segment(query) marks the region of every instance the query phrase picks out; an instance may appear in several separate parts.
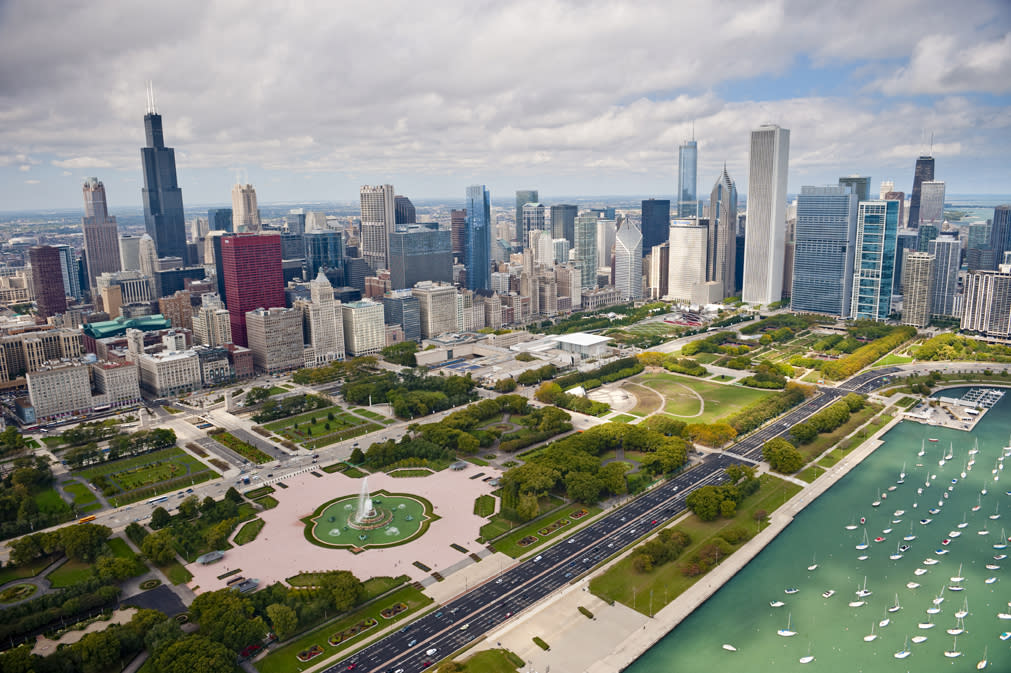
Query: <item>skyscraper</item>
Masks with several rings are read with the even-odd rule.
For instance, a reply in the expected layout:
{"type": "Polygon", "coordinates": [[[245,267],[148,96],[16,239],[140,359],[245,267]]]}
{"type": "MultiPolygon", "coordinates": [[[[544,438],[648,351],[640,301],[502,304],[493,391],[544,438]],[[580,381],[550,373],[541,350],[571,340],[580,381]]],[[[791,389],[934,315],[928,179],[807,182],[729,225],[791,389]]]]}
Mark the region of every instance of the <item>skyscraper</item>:
{"type": "Polygon", "coordinates": [[[233,229],[237,232],[259,232],[262,228],[255,190],[251,184],[237,184],[233,186],[232,195],[233,229]]]}
{"type": "Polygon", "coordinates": [[[552,235],[553,239],[564,238],[569,242],[570,247],[574,247],[575,232],[575,219],[578,213],[578,209],[576,205],[561,204],[551,205],[550,212],[552,235]]]}
{"type": "Polygon", "coordinates": [[[676,302],[689,304],[692,300],[693,292],[696,285],[706,282],[706,267],[708,239],[708,227],[698,225],[698,220],[675,220],[670,227],[669,240],[669,259],[668,298],[676,302]]]}
{"type": "Polygon", "coordinates": [[[31,268],[36,300],[37,315],[41,318],[47,318],[65,312],[67,307],[65,290],[62,276],[61,257],[59,250],[51,246],[35,246],[28,249],[28,257],[31,268]]]}
{"type": "Polygon", "coordinates": [[[1011,335],[1011,264],[999,264],[996,271],[991,270],[971,272],[966,276],[964,299],[964,307],[960,329],[980,332],[988,335],[1007,338],[1011,335]]]}
{"type": "Polygon", "coordinates": [[[258,234],[246,233],[220,237],[221,265],[218,271],[223,279],[226,290],[226,303],[229,311],[232,337],[234,343],[241,346],[248,346],[245,323],[246,313],[259,308],[268,309],[286,305],[282,277],[280,236],[276,234],[258,234]]]}
{"type": "Polygon", "coordinates": [[[919,225],[934,225],[940,227],[944,220],[944,209],[945,187],[944,181],[924,180],[921,186],[919,225]]]}
{"type": "Polygon", "coordinates": [[[153,98],[153,92],[149,89],[148,111],[144,118],[147,147],[141,148],[144,184],[142,194],[146,231],[155,242],[160,257],[180,257],[185,265],[188,259],[185,226],[185,217],[181,190],[178,185],[174,154],[174,149],[165,146],[161,115],[156,111],[153,98]]]}
{"type": "Polygon", "coordinates": [[[597,217],[591,213],[577,215],[574,224],[574,264],[580,270],[581,282],[581,288],[593,288],[597,287],[596,278],[596,272],[598,264],[597,253],[597,217]]]}
{"type": "Polygon", "coordinates": [[[598,269],[605,268],[613,272],[612,264],[615,243],[616,229],[616,224],[614,220],[598,217],[596,221],[597,223],[597,259],[598,269]]]}
{"type": "Polygon", "coordinates": [[[379,186],[362,186],[360,190],[361,224],[361,255],[373,270],[388,268],[388,237],[395,227],[395,195],[393,186],[388,184],[379,186]]]}
{"type": "Polygon", "coordinates": [[[417,222],[416,215],[416,209],[412,202],[407,196],[399,195],[395,195],[394,201],[395,221],[395,225],[403,225],[414,224],[417,222]]]}
{"type": "Polygon", "coordinates": [[[345,355],[345,347],[340,302],[335,300],[333,287],[326,275],[321,270],[310,283],[310,301],[300,304],[306,328],[308,348],[312,349],[311,359],[314,366],[320,366],[333,361],[343,359],[345,355]]]}
{"type": "Polygon", "coordinates": [[[669,234],[671,200],[650,198],[641,202],[641,229],[643,240],[642,249],[646,252],[666,241],[669,234]]]}
{"type": "Polygon", "coordinates": [[[208,209],[208,225],[210,230],[214,230],[234,232],[233,219],[233,210],[229,208],[208,209]]]}
{"type": "MultiPolygon", "coordinates": [[[[490,193],[484,185],[473,185],[466,189],[466,210],[467,214],[465,243],[466,288],[471,290],[490,289],[491,255],[491,228],[490,193]]],[[[536,200],[536,191],[533,196],[536,200]]]]}
{"type": "Polygon", "coordinates": [[[104,185],[95,177],[86,178],[83,188],[85,214],[82,223],[84,238],[84,247],[87,260],[89,286],[93,299],[96,295],[95,279],[103,273],[121,270],[118,242],[118,231],[116,219],[108,215],[104,185]]]}
{"type": "Polygon", "coordinates": [[[340,233],[330,230],[317,230],[308,232],[303,235],[304,251],[304,266],[306,278],[315,278],[321,269],[341,269],[344,259],[343,242],[340,233]]]}
{"type": "Polygon", "coordinates": [[[881,198],[881,200],[896,200],[899,204],[898,219],[900,228],[907,227],[909,226],[905,222],[905,193],[901,191],[888,191],[881,198]]]}
{"type": "Polygon", "coordinates": [[[403,289],[412,287],[419,281],[452,281],[451,231],[415,225],[411,225],[405,230],[391,233],[389,238],[390,278],[392,289],[403,289]]]}
{"type": "Polygon", "coordinates": [[[60,258],[60,266],[65,295],[73,298],[79,302],[82,298],[82,294],[78,272],[78,261],[74,253],[74,247],[64,244],[52,246],[58,251],[60,258]]]}
{"type": "Polygon", "coordinates": [[[782,290],[785,248],[785,224],[789,150],[789,131],[776,125],[764,125],[751,133],[749,164],[749,184],[747,204],[747,231],[745,245],[744,272],[742,300],[752,304],[767,304],[778,302],[782,297],[782,290]]]}
{"type": "Polygon", "coordinates": [[[852,175],[850,176],[840,177],[838,182],[840,186],[849,187],[853,193],[857,195],[857,201],[867,201],[870,197],[870,182],[871,178],[868,176],[862,176],[852,175]]]}
{"type": "Polygon", "coordinates": [[[918,327],[926,327],[930,321],[931,308],[934,283],[935,260],[933,255],[923,252],[909,252],[905,257],[903,272],[904,276],[903,285],[906,289],[904,296],[901,323],[918,327]]]}
{"type": "Polygon", "coordinates": [[[698,216],[697,183],[697,161],[698,157],[697,142],[693,139],[685,142],[679,146],[678,169],[677,211],[679,218],[693,217],[698,216]]]}
{"type": "Polygon", "coordinates": [[[285,226],[289,234],[301,236],[306,232],[306,223],[307,217],[304,208],[298,208],[296,209],[291,209],[285,217],[285,226]]]}
{"type": "Polygon", "coordinates": [[[711,262],[706,266],[712,269],[709,280],[723,282],[723,296],[728,297],[734,295],[737,283],[736,272],[737,263],[736,256],[736,241],[738,196],[735,183],[730,177],[724,164],[723,171],[712,190],[708,210],[708,215],[712,248],[708,252],[711,262]]]}
{"type": "Polygon", "coordinates": [[[961,243],[958,237],[944,235],[928,243],[928,253],[934,257],[933,286],[932,298],[930,310],[931,315],[946,317],[955,317],[959,315],[960,306],[955,305],[958,297],[958,279],[961,260],[961,243]]]}
{"type": "Polygon", "coordinates": [[[921,196],[921,186],[924,181],[932,181],[934,178],[934,158],[931,156],[920,156],[916,161],[914,173],[914,179],[910,199],[908,224],[908,228],[917,228],[920,220],[921,196]]]}
{"type": "Polygon", "coordinates": [[[516,193],[514,240],[518,241],[518,247],[514,247],[515,251],[520,251],[525,248],[526,244],[523,219],[523,206],[528,203],[535,203],[539,201],[538,190],[517,190],[516,193]]]}
{"type": "Polygon", "coordinates": [[[523,228],[522,226],[523,244],[523,250],[527,249],[532,246],[531,239],[531,233],[544,231],[546,228],[546,210],[544,204],[534,202],[524,204],[522,208],[523,228]]]}
{"type": "Polygon", "coordinates": [[[993,253],[995,262],[995,266],[1003,261],[1004,253],[1011,250],[1011,205],[1003,205],[995,207],[990,232],[990,249],[993,253]]]}
{"type": "Polygon", "coordinates": [[[156,247],[153,239],[147,234],[142,235],[138,246],[139,252],[139,266],[140,270],[149,280],[152,296],[155,300],[160,297],[160,289],[157,284],[158,283],[160,267],[158,259],[156,247]]]}
{"type": "Polygon", "coordinates": [[[464,256],[466,237],[466,217],[467,213],[466,209],[453,209],[451,212],[451,237],[452,253],[455,259],[459,260],[463,260],[464,256]]]}
{"type": "Polygon", "coordinates": [[[797,199],[797,215],[791,300],[793,310],[822,313],[846,318],[850,313],[858,197],[845,186],[817,188],[805,185],[797,199]]]}
{"type": "Polygon", "coordinates": [[[898,202],[876,200],[859,203],[858,208],[852,296],[851,301],[851,319],[869,319],[882,321],[888,318],[891,310],[891,298],[894,279],[898,224],[898,202]]]}
{"type": "Polygon", "coordinates": [[[642,258],[643,236],[641,231],[628,218],[621,218],[618,225],[615,238],[615,267],[614,271],[615,285],[620,297],[624,299],[639,300],[643,298],[643,285],[642,258]]]}

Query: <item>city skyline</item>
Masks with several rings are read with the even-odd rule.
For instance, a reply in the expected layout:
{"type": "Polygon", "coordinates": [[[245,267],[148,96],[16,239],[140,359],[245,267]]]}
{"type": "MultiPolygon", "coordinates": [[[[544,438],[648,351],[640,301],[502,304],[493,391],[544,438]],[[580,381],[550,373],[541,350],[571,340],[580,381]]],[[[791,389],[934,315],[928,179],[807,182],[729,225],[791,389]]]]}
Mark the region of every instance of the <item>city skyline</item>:
{"type": "Polygon", "coordinates": [[[1011,11],[1000,0],[981,0],[956,7],[924,1],[813,8],[786,1],[720,8],[705,4],[639,5],[633,13],[608,4],[579,10],[571,2],[523,3],[431,12],[418,7],[382,7],[348,40],[328,39],[350,20],[341,10],[251,8],[247,31],[273,26],[269,50],[261,39],[242,40],[237,50],[205,27],[220,24],[231,10],[216,3],[162,8],[156,33],[139,29],[151,23],[151,8],[89,6],[55,13],[51,7],[14,3],[0,9],[0,70],[8,83],[0,99],[6,122],[0,130],[1,210],[75,207],[82,179],[95,175],[106,184],[111,208],[137,205],[142,178],[136,164],[146,80],[154,80],[167,136],[178,153],[179,185],[192,203],[226,203],[238,169],[255,185],[261,203],[322,200],[352,201],[361,184],[396,184],[402,194],[445,199],[478,182],[503,195],[531,185],[548,194],[628,194],[672,198],[678,144],[693,133],[699,145],[698,181],[705,186],[717,179],[724,161],[746,195],[747,131],[768,121],[793,130],[789,193],[803,185],[832,184],[839,175],[855,173],[893,182],[909,194],[916,156],[931,154],[952,195],[1006,192],[1011,59],[1011,11]],[[447,53],[440,37],[459,26],[483,26],[482,41],[464,41],[447,53]],[[676,44],[668,40],[668,26],[686,20],[699,27],[676,44]],[[369,69],[335,65],[353,62],[365,43],[369,69]],[[43,58],[25,59],[39,41],[52,46],[43,58]],[[645,48],[633,54],[620,46],[631,37],[645,48]],[[547,49],[573,54],[572,60],[547,58],[547,49]],[[572,26],[560,43],[553,26],[572,26]],[[687,51],[697,59],[688,66],[676,57],[687,51]],[[295,68],[308,54],[313,68],[295,68]],[[524,75],[536,68],[540,85],[524,75]]]}

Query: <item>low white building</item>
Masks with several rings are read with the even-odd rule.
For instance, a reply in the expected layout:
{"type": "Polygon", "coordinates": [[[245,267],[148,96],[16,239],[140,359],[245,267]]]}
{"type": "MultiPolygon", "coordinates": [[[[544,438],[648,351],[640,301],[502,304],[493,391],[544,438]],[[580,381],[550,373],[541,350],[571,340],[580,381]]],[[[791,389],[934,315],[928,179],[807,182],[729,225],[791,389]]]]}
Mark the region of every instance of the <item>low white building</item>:
{"type": "Polygon", "coordinates": [[[584,333],[575,333],[551,337],[552,341],[556,342],[559,349],[576,355],[578,359],[600,358],[606,356],[608,347],[607,343],[613,339],[607,337],[584,333]]]}
{"type": "Polygon", "coordinates": [[[157,397],[171,396],[200,389],[202,385],[200,362],[196,352],[191,349],[181,351],[165,351],[158,353],[137,355],[136,361],[140,369],[140,382],[141,388],[157,397]]]}

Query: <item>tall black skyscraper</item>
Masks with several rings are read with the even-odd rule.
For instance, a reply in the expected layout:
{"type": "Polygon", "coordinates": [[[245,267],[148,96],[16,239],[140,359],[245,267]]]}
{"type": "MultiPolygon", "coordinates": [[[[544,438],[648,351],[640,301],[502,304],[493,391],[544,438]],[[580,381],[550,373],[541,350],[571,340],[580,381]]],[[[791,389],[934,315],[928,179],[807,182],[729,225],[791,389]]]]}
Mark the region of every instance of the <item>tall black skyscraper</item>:
{"type": "Polygon", "coordinates": [[[993,252],[994,258],[994,268],[1003,262],[1005,252],[1011,251],[1011,205],[1003,205],[995,207],[991,229],[990,248],[993,252]]]}
{"type": "Polygon", "coordinates": [[[921,192],[921,186],[923,181],[930,181],[934,179],[934,158],[931,156],[920,156],[917,160],[915,166],[914,181],[910,198],[909,214],[907,227],[913,229],[917,228],[919,224],[921,192]]]}
{"type": "Polygon", "coordinates": [[[144,180],[142,191],[146,231],[154,241],[159,257],[180,257],[185,264],[188,260],[185,227],[185,218],[181,190],[178,186],[173,148],[165,147],[161,116],[155,110],[153,91],[148,89],[148,111],[144,118],[147,146],[141,149],[144,180]]]}
{"type": "Polygon", "coordinates": [[[652,247],[663,243],[669,239],[671,201],[666,199],[649,199],[641,201],[641,229],[643,238],[642,245],[643,255],[648,254],[652,247]]]}
{"type": "Polygon", "coordinates": [[[550,206],[550,212],[552,236],[554,239],[565,238],[569,243],[570,248],[574,247],[575,243],[575,219],[578,214],[578,209],[576,205],[562,204],[558,204],[550,206]]]}

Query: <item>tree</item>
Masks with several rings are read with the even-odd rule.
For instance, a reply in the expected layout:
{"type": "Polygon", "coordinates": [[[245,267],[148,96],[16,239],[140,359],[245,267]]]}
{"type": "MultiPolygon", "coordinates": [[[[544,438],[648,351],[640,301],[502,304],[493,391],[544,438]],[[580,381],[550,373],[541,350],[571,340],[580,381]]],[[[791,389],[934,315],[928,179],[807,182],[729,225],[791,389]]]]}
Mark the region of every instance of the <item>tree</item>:
{"type": "Polygon", "coordinates": [[[502,393],[509,393],[515,391],[518,386],[517,382],[511,378],[505,378],[497,381],[494,385],[494,391],[502,393]]]}
{"type": "Polygon", "coordinates": [[[799,442],[805,444],[813,440],[818,435],[818,431],[810,425],[802,422],[794,425],[790,429],[791,436],[799,442]]]}
{"type": "Polygon", "coordinates": [[[244,499],[240,493],[233,487],[228,487],[230,488],[226,491],[225,498],[226,499],[236,504],[241,504],[244,499]]]}
{"type": "Polygon", "coordinates": [[[166,648],[183,637],[183,633],[179,624],[173,619],[165,619],[162,614],[162,620],[147,629],[144,636],[144,641],[145,647],[152,657],[156,657],[166,648]]]}
{"type": "Polygon", "coordinates": [[[530,492],[521,493],[516,508],[517,517],[522,521],[530,521],[538,515],[539,511],[538,495],[530,492]]]}
{"type": "Polygon", "coordinates": [[[226,646],[200,635],[188,635],[165,647],[162,652],[155,660],[155,665],[159,673],[232,673],[236,672],[235,655],[226,646]]]}
{"type": "Polygon", "coordinates": [[[568,472],[565,479],[567,494],[570,499],[585,504],[592,505],[599,501],[602,484],[592,473],[578,471],[568,472]]]}
{"type": "Polygon", "coordinates": [[[291,608],[278,602],[267,606],[266,612],[274,631],[282,641],[297,630],[298,622],[295,611],[291,608]]]}
{"type": "Polygon", "coordinates": [[[356,447],[351,453],[349,460],[354,464],[359,465],[365,462],[365,455],[361,448],[356,447]]]}
{"type": "Polygon", "coordinates": [[[190,519],[196,517],[199,511],[199,501],[195,495],[190,495],[181,501],[178,507],[180,514],[183,518],[190,519]]]}
{"type": "Polygon", "coordinates": [[[736,512],[736,503],[732,500],[728,499],[722,501],[720,505],[720,512],[722,517],[727,518],[733,518],[736,512]]]}
{"type": "Polygon", "coordinates": [[[160,530],[144,538],[140,546],[142,553],[152,562],[158,565],[164,565],[174,560],[177,555],[173,546],[173,538],[171,532],[167,530],[160,530]]]}
{"type": "Polygon", "coordinates": [[[766,442],[763,446],[763,458],[768,462],[773,470],[785,474],[792,474],[801,468],[805,463],[804,457],[793,445],[783,438],[776,437],[766,442]]]}
{"type": "Polygon", "coordinates": [[[82,673],[100,673],[111,669],[118,664],[121,650],[120,640],[111,629],[86,634],[79,642],[73,646],[74,651],[80,656],[82,673]]]}
{"type": "Polygon", "coordinates": [[[113,580],[121,581],[133,576],[136,570],[135,565],[130,559],[106,556],[99,558],[95,564],[95,570],[99,577],[105,580],[113,580]]]}
{"type": "Polygon", "coordinates": [[[615,461],[601,467],[596,476],[605,490],[615,495],[620,495],[627,492],[627,483],[624,475],[629,468],[629,464],[621,461],[615,461]]]}
{"type": "Polygon", "coordinates": [[[207,545],[213,549],[221,549],[225,547],[227,543],[227,539],[236,523],[234,519],[226,519],[210,527],[205,534],[205,538],[207,545]]]}
{"type": "Polygon", "coordinates": [[[704,486],[697,489],[688,495],[685,500],[685,504],[697,516],[703,521],[711,521],[716,519],[720,515],[721,499],[716,488],[712,486],[704,486]]]}
{"type": "Polygon", "coordinates": [[[150,527],[155,530],[163,528],[171,522],[171,516],[163,507],[159,506],[152,511],[151,518],[150,527]]]}
{"type": "Polygon", "coordinates": [[[190,607],[191,616],[199,625],[198,633],[229,648],[236,652],[262,639],[267,629],[261,618],[253,616],[254,609],[252,603],[247,598],[227,589],[197,595],[190,607]]]}
{"type": "Polygon", "coordinates": [[[360,601],[364,593],[364,588],[360,580],[350,572],[342,570],[326,574],[320,584],[322,589],[331,597],[333,607],[341,612],[348,610],[360,601]]]}
{"type": "Polygon", "coordinates": [[[564,393],[558,384],[549,381],[540,385],[534,396],[537,400],[547,404],[556,404],[564,393]]]}
{"type": "Polygon", "coordinates": [[[105,543],[111,533],[111,529],[102,525],[87,523],[61,528],[59,532],[61,545],[65,554],[71,559],[91,562],[105,549],[105,543]]]}

